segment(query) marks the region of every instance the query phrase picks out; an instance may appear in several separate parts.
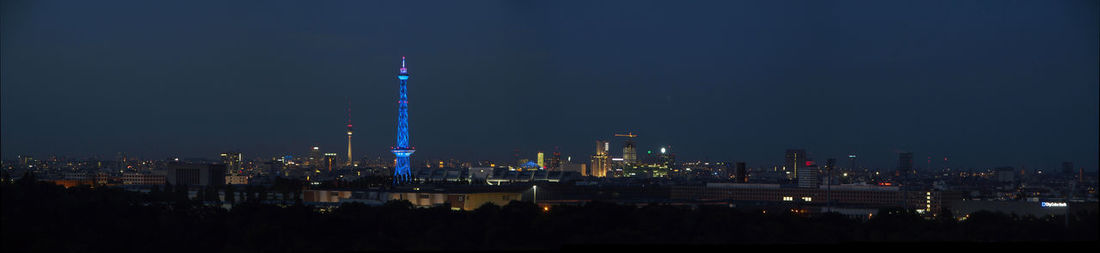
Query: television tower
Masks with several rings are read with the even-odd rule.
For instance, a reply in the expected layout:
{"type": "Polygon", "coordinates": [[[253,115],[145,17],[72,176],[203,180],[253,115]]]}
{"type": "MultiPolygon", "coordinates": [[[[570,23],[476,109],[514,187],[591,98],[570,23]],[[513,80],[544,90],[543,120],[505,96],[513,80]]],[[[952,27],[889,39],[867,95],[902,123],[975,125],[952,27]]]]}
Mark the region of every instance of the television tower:
{"type": "Polygon", "coordinates": [[[347,115],[347,160],[345,166],[353,166],[352,143],[351,141],[353,132],[353,126],[351,122],[350,107],[350,98],[348,102],[347,115]]]}
{"type": "Polygon", "coordinates": [[[396,155],[396,164],[394,174],[394,183],[402,183],[408,181],[411,174],[410,169],[410,157],[416,149],[410,145],[408,127],[408,108],[407,85],[407,81],[409,77],[405,62],[405,58],[403,55],[402,60],[402,65],[399,71],[398,79],[400,80],[399,88],[398,117],[396,146],[390,151],[396,155]]]}

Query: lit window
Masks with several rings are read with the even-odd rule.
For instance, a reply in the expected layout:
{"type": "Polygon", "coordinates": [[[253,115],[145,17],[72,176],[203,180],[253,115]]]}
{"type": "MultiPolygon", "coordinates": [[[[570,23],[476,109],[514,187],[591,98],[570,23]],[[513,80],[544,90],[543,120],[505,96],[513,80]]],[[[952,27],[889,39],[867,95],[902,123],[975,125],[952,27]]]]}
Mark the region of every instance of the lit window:
{"type": "Polygon", "coordinates": [[[788,196],[784,196],[783,198],[782,196],[782,200],[785,201],[793,201],[793,197],[788,196]]]}
{"type": "Polygon", "coordinates": [[[802,200],[806,202],[812,202],[812,198],[807,196],[808,197],[802,197],[802,200]]]}

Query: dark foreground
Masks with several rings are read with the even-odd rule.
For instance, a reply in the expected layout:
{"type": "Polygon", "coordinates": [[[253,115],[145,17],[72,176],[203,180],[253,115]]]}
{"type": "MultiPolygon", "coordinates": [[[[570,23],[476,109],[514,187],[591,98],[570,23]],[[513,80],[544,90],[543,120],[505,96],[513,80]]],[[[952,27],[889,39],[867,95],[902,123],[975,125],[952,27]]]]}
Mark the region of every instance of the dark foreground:
{"type": "Polygon", "coordinates": [[[788,247],[824,244],[845,248],[854,243],[875,248],[925,245],[929,242],[964,247],[986,248],[989,242],[999,243],[999,248],[1033,247],[1095,245],[1098,225],[1096,213],[1073,215],[1068,229],[1061,218],[1015,217],[997,213],[974,213],[965,222],[946,219],[927,220],[915,214],[897,211],[885,212],[866,222],[830,215],[807,217],[742,211],[721,207],[690,208],[654,205],[640,208],[594,202],[582,207],[558,207],[545,211],[530,203],[517,202],[501,207],[488,205],[473,211],[453,211],[446,208],[417,209],[406,202],[391,202],[379,208],[350,203],[325,213],[300,204],[284,207],[254,203],[238,204],[231,210],[203,205],[172,194],[145,194],[110,188],[65,188],[47,183],[23,180],[2,185],[2,248],[4,252],[45,251],[131,251],[154,252],[173,251],[198,252],[251,251],[349,251],[372,250],[585,249],[593,247],[617,251],[633,249],[706,249],[729,250],[739,247],[781,243],[788,247]]]}

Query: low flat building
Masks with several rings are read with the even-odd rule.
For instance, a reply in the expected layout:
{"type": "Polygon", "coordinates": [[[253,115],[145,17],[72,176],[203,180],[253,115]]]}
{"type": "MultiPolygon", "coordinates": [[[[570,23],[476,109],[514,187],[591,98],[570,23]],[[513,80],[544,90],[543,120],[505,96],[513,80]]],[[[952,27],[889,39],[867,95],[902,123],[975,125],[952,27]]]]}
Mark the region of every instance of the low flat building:
{"type": "Polygon", "coordinates": [[[122,175],[122,185],[164,185],[167,180],[165,175],[151,174],[127,173],[122,175]]]}
{"type": "Polygon", "coordinates": [[[167,167],[167,173],[166,178],[168,182],[174,185],[203,186],[220,186],[225,185],[226,167],[224,164],[201,164],[179,163],[170,163],[167,167]]]}
{"type": "Polygon", "coordinates": [[[670,195],[672,199],[685,200],[724,200],[747,201],[771,201],[794,202],[824,205],[830,202],[841,205],[856,205],[880,208],[893,207],[901,207],[915,209],[921,212],[939,212],[942,208],[947,207],[954,201],[962,199],[962,194],[957,192],[935,191],[914,191],[902,190],[898,187],[861,185],[833,185],[830,192],[827,185],[816,188],[809,188],[787,187],[775,184],[709,183],[704,186],[672,186],[670,195]]]}
{"type": "Polygon", "coordinates": [[[473,210],[487,203],[491,203],[500,206],[506,205],[513,200],[522,200],[524,194],[529,188],[505,187],[477,187],[465,186],[445,188],[424,186],[422,187],[369,190],[304,190],[302,196],[303,202],[317,204],[337,204],[343,202],[355,202],[373,204],[379,204],[394,200],[405,200],[417,207],[425,207],[446,206],[456,210],[473,210]]]}
{"type": "Polygon", "coordinates": [[[1040,217],[1065,215],[1067,212],[1071,213],[1075,213],[1081,210],[1089,210],[1093,212],[1097,210],[1098,202],[1066,202],[1063,200],[1041,201],[1009,201],[987,200],[959,200],[952,202],[951,207],[952,212],[956,218],[964,218],[973,213],[981,211],[998,212],[1020,216],[1029,216],[1040,217]]]}

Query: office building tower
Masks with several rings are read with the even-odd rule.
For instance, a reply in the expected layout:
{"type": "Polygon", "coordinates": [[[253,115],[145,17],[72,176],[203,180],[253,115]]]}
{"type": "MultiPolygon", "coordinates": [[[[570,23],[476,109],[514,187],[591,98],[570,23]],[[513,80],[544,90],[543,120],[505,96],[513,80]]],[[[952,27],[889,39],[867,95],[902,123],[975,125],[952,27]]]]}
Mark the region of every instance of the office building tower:
{"type": "Polygon", "coordinates": [[[820,182],[818,178],[818,168],[814,165],[807,166],[802,166],[798,168],[797,175],[797,181],[798,187],[803,188],[818,188],[820,182]]]}
{"type": "Polygon", "coordinates": [[[620,137],[626,137],[628,138],[624,141],[622,162],[629,164],[633,164],[637,162],[637,155],[636,144],[634,138],[638,136],[632,133],[624,134],[615,134],[615,136],[620,137]]]}
{"type": "Polygon", "coordinates": [[[899,154],[898,161],[897,171],[897,175],[901,176],[902,175],[908,175],[914,173],[913,166],[913,153],[909,152],[904,152],[899,154]]]}
{"type": "Polygon", "coordinates": [[[623,158],[624,162],[634,164],[637,160],[636,144],[633,139],[629,139],[624,141],[623,154],[623,158]]]}
{"type": "Polygon", "coordinates": [[[596,154],[592,156],[591,165],[589,167],[591,171],[590,176],[599,177],[606,177],[607,172],[610,168],[609,147],[609,142],[605,141],[596,141],[596,154]]]}
{"type": "Polygon", "coordinates": [[[561,153],[555,150],[555,151],[550,159],[549,164],[549,168],[553,170],[559,170],[562,168],[561,157],[561,153]]]}
{"type": "Polygon", "coordinates": [[[735,181],[739,183],[746,183],[748,182],[748,178],[746,164],[743,162],[737,162],[736,165],[736,171],[735,176],[736,180],[735,181]]]}
{"type": "Polygon", "coordinates": [[[410,165],[410,156],[415,152],[415,148],[410,145],[410,138],[409,133],[407,83],[409,76],[406,66],[405,57],[402,57],[402,65],[398,73],[399,85],[398,117],[396,145],[391,151],[395,156],[394,182],[399,183],[408,182],[411,176],[410,165]]]}
{"type": "Polygon", "coordinates": [[[336,165],[337,163],[337,158],[338,154],[336,153],[326,153],[324,154],[323,167],[329,172],[331,172],[336,165]]]}
{"type": "Polygon", "coordinates": [[[243,155],[239,152],[227,152],[220,154],[221,162],[226,165],[227,170],[233,173],[240,173],[243,169],[243,155]]]}
{"type": "Polygon", "coordinates": [[[322,166],[323,156],[323,152],[322,154],[318,146],[313,146],[310,150],[307,158],[306,165],[316,168],[318,168],[322,166]]]}
{"type": "Polygon", "coordinates": [[[544,166],[546,165],[544,159],[544,153],[540,151],[540,152],[537,153],[537,164],[539,168],[539,169],[543,169],[547,168],[544,166]]]}
{"type": "Polygon", "coordinates": [[[850,167],[847,169],[852,170],[858,170],[857,157],[855,154],[850,154],[848,155],[850,167]]]}

